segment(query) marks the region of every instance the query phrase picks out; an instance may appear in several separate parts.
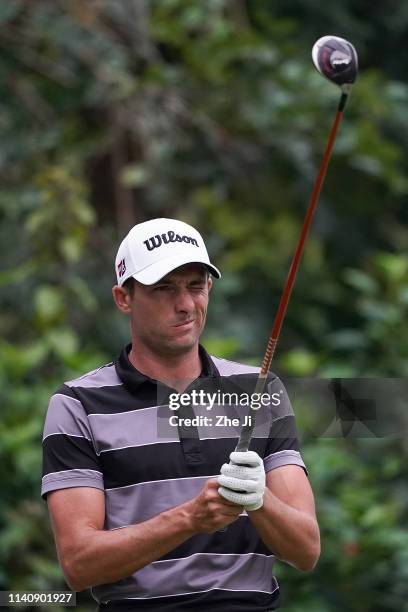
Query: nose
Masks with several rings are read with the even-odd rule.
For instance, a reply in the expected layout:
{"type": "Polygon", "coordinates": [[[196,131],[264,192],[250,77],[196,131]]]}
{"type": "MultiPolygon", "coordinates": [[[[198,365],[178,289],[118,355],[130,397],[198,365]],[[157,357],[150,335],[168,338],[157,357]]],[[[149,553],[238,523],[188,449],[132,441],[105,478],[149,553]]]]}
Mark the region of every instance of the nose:
{"type": "Polygon", "coordinates": [[[175,304],[175,308],[177,312],[183,312],[190,313],[194,310],[195,306],[193,298],[188,288],[184,287],[179,287],[176,294],[175,304]]]}

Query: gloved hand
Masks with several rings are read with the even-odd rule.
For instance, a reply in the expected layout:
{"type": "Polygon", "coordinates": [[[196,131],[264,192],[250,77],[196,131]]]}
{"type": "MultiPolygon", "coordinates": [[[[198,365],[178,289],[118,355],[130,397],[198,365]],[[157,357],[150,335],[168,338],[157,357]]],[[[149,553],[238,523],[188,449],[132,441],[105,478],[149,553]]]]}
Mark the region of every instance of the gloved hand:
{"type": "Polygon", "coordinates": [[[254,451],[239,452],[235,451],[230,454],[230,464],[223,464],[218,481],[220,487],[218,491],[220,495],[229,501],[244,507],[248,511],[253,511],[262,507],[265,487],[265,472],[262,458],[254,451]]]}

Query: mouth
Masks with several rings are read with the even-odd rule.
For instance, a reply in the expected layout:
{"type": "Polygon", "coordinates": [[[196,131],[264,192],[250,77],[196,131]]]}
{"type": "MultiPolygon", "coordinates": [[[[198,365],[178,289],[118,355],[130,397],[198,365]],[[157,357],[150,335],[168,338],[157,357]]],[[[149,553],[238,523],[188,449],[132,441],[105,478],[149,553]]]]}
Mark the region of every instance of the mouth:
{"type": "Polygon", "coordinates": [[[190,329],[188,328],[192,327],[195,321],[194,319],[186,321],[185,321],[178,323],[172,326],[174,327],[181,330],[190,329]]]}

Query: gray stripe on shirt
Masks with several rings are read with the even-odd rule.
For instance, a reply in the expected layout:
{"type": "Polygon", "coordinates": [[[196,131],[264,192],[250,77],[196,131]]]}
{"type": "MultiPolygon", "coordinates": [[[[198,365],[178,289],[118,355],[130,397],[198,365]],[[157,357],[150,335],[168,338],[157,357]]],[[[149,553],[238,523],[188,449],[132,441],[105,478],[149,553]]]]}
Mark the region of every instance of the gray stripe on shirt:
{"type": "Polygon", "coordinates": [[[42,496],[50,491],[67,488],[78,487],[90,487],[104,490],[104,484],[103,475],[100,471],[85,469],[74,469],[55,472],[46,474],[42,479],[41,494],[42,496]]]}
{"type": "MultiPolygon", "coordinates": [[[[94,439],[98,441],[96,449],[98,453],[119,449],[173,441],[178,443],[179,437],[177,425],[179,413],[170,409],[166,406],[159,406],[112,414],[89,414],[94,439]]],[[[215,405],[210,411],[202,406],[194,406],[194,412],[195,416],[202,419],[197,427],[200,439],[238,438],[240,432],[242,420],[248,411],[248,407],[224,406],[215,405]],[[222,420],[226,416],[228,421],[222,420]]],[[[270,408],[263,406],[259,408],[253,438],[268,438],[272,419],[270,408]]]]}
{"type": "Polygon", "coordinates": [[[64,382],[68,387],[89,388],[96,388],[108,386],[122,386],[123,384],[116,372],[115,366],[112,364],[108,364],[92,371],[78,378],[64,382]]]}
{"type": "Polygon", "coordinates": [[[107,529],[122,527],[133,523],[145,521],[170,508],[186,502],[196,496],[209,478],[216,478],[219,474],[195,477],[180,478],[147,482],[106,490],[105,501],[106,505],[107,529]]]}
{"type": "Polygon", "coordinates": [[[88,418],[80,401],[60,393],[56,393],[51,397],[47,413],[44,427],[43,440],[49,435],[57,433],[64,433],[68,435],[79,436],[84,437],[88,439],[92,439],[92,434],[89,425],[88,418]]]}
{"type": "Polygon", "coordinates": [[[288,449],[286,450],[278,451],[271,454],[264,458],[264,464],[266,473],[267,472],[279,467],[286,465],[297,465],[303,468],[308,473],[307,469],[299,452],[295,450],[288,449]]]}
{"type": "Polygon", "coordinates": [[[188,557],[154,562],[141,569],[128,578],[117,583],[98,586],[93,588],[93,593],[99,602],[104,601],[129,597],[133,599],[142,599],[205,592],[215,588],[230,591],[255,591],[271,594],[278,588],[277,582],[272,573],[274,557],[254,553],[244,554],[235,554],[198,553],[188,557]],[[133,597],[137,591],[139,597],[133,597]]]}

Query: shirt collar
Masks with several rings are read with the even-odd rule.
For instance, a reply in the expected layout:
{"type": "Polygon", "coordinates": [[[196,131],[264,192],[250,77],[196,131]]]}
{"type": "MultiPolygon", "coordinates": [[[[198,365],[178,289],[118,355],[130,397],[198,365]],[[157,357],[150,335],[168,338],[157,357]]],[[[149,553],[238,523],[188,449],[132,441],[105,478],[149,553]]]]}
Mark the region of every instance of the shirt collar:
{"type": "MultiPolygon", "coordinates": [[[[146,384],[157,385],[158,381],[147,376],[134,367],[129,358],[129,353],[133,345],[130,343],[122,350],[118,358],[114,363],[116,371],[126,388],[135,393],[142,385],[146,384]]],[[[199,378],[212,378],[221,376],[210,356],[201,344],[199,346],[199,355],[201,359],[202,370],[199,378]]]]}

